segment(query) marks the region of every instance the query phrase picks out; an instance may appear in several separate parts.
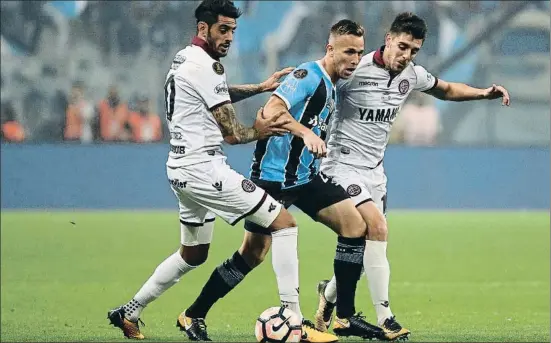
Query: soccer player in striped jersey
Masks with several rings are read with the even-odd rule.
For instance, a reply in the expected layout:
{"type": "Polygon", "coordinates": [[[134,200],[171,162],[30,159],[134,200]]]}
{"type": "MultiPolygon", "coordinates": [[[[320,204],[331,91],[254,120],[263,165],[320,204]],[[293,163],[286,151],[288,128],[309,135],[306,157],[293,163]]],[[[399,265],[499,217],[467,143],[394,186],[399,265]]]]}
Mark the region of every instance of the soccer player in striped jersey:
{"type": "MultiPolygon", "coordinates": [[[[324,224],[337,233],[338,239],[334,265],[338,293],[337,314],[333,330],[337,335],[367,338],[382,338],[383,330],[367,322],[355,310],[355,296],[356,286],[361,274],[366,232],[366,225],[345,190],[324,174],[319,172],[320,160],[326,153],[324,141],[328,123],[336,108],[336,82],[351,76],[359,62],[364,48],[364,29],[358,24],[349,20],[340,20],[331,29],[325,55],[322,59],[301,64],[289,75],[275,91],[264,108],[264,118],[281,117],[292,121],[283,127],[291,132],[282,136],[259,140],[256,146],[250,176],[251,180],[287,208],[294,205],[315,220],[324,224]]],[[[298,227],[285,229],[273,234],[248,219],[244,228],[267,247],[272,244],[272,261],[277,280],[281,302],[302,317],[299,301],[299,278],[297,244],[298,227]]],[[[228,292],[217,291],[223,284],[215,269],[196,302],[188,309],[204,316],[214,303],[228,292]]],[[[303,321],[303,342],[325,342],[336,341],[337,337],[314,330],[313,323],[303,321]]]]}

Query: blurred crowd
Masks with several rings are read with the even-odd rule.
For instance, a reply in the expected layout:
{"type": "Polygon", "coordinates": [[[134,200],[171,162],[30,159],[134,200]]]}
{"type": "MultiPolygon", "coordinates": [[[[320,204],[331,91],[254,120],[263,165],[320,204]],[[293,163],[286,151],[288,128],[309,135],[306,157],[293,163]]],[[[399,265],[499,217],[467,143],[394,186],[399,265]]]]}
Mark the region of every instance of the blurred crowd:
{"type": "MultiPolygon", "coordinates": [[[[13,142],[155,142],[168,140],[164,122],[163,84],[166,72],[175,53],[189,43],[196,30],[193,12],[199,1],[1,1],[1,101],[2,140],[13,142]]],[[[436,63],[448,57],[457,47],[452,44],[460,34],[480,26],[480,19],[506,5],[506,1],[290,1],[235,1],[244,11],[231,53],[224,61],[230,84],[259,82],[276,69],[320,57],[323,52],[330,24],[343,17],[349,17],[362,23],[367,29],[367,49],[372,50],[381,45],[385,31],[396,13],[407,10],[416,12],[428,22],[429,34],[417,61],[422,64],[436,63]],[[274,10],[283,15],[274,18],[274,10]]],[[[434,101],[420,95],[411,98],[403,110],[391,142],[420,145],[436,145],[442,132],[441,113],[434,101]]],[[[258,97],[239,104],[245,113],[252,113],[266,98],[258,97]]]]}

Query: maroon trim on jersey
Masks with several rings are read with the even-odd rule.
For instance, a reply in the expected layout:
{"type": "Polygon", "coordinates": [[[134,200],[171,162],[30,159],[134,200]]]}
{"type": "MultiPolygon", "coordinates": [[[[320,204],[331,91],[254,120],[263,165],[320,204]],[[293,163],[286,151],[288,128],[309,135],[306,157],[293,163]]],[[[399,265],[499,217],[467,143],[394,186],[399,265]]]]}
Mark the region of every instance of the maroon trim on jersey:
{"type": "Polygon", "coordinates": [[[211,112],[215,110],[215,109],[219,107],[227,104],[231,104],[231,101],[227,100],[223,101],[219,103],[214,105],[210,108],[209,107],[209,111],[211,111],[211,112]]]}
{"type": "Polygon", "coordinates": [[[373,62],[377,65],[383,68],[385,68],[385,66],[383,58],[383,54],[385,46],[383,45],[374,53],[373,58],[373,62]]]}
{"type": "Polygon", "coordinates": [[[191,44],[201,47],[209,56],[218,61],[219,61],[219,57],[216,54],[210,47],[206,41],[201,38],[197,36],[193,37],[191,44]]]}

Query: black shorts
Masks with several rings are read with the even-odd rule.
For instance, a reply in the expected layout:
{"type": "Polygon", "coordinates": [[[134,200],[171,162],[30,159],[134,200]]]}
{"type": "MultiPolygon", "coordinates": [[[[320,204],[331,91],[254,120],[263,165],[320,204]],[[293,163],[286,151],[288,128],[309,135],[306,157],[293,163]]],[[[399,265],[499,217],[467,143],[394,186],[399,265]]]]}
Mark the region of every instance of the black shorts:
{"type": "MultiPolygon", "coordinates": [[[[280,182],[267,181],[256,179],[252,179],[256,185],[265,190],[272,197],[283,205],[287,209],[293,204],[314,220],[317,221],[317,213],[321,210],[344,200],[349,199],[349,195],[341,186],[337,184],[329,177],[322,173],[318,173],[309,183],[291,188],[282,190],[280,182]]],[[[260,226],[249,221],[245,221],[245,230],[255,233],[269,234],[268,230],[260,226]]]]}

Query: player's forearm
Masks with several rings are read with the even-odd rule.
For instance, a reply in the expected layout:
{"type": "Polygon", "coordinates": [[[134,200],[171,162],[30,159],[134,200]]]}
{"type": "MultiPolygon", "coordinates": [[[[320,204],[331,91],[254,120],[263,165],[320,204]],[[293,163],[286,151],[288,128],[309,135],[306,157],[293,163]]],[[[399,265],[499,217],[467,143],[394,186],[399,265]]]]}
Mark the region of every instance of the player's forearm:
{"type": "Polygon", "coordinates": [[[448,88],[444,94],[444,100],[453,101],[464,101],[479,100],[484,99],[484,89],[475,88],[462,83],[450,83],[448,88]]]}
{"type": "Polygon", "coordinates": [[[267,106],[264,110],[265,117],[269,118],[274,116],[278,116],[281,114],[280,118],[285,120],[289,120],[290,122],[282,127],[282,128],[287,130],[293,135],[298,137],[303,138],[309,129],[305,127],[305,126],[301,124],[295,119],[292,116],[284,106],[267,106]]]}
{"type": "Polygon", "coordinates": [[[259,94],[263,92],[263,90],[260,84],[248,84],[244,85],[234,85],[229,87],[228,89],[231,101],[234,103],[248,98],[255,95],[259,94]]]}
{"type": "Polygon", "coordinates": [[[234,108],[231,104],[225,104],[213,110],[212,113],[218,124],[225,141],[230,144],[245,144],[258,139],[259,137],[259,132],[256,128],[243,126],[237,119],[234,108]]]}

